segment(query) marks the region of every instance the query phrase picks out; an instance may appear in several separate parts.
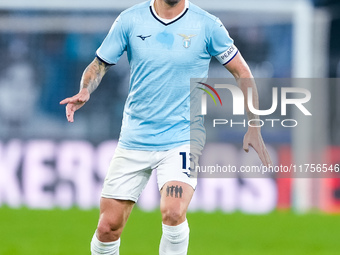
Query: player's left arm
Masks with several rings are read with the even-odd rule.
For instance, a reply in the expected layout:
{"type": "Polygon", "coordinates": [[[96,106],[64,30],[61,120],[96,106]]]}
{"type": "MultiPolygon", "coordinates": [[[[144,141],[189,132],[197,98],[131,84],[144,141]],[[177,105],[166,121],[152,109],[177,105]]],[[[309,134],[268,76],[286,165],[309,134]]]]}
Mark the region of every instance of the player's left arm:
{"type": "MultiPolygon", "coordinates": [[[[259,120],[259,116],[254,114],[249,110],[247,102],[248,88],[251,87],[253,92],[252,94],[253,100],[253,104],[255,109],[259,109],[259,101],[258,94],[255,82],[252,74],[247,64],[240,53],[239,51],[234,58],[234,59],[225,65],[225,68],[233,75],[237,82],[244,95],[245,101],[244,103],[248,118],[248,120],[259,120]]],[[[258,154],[263,164],[267,166],[272,165],[272,162],[262,138],[261,131],[261,127],[248,127],[248,130],[244,137],[243,142],[243,148],[247,153],[249,150],[249,146],[253,147],[258,154]]]]}

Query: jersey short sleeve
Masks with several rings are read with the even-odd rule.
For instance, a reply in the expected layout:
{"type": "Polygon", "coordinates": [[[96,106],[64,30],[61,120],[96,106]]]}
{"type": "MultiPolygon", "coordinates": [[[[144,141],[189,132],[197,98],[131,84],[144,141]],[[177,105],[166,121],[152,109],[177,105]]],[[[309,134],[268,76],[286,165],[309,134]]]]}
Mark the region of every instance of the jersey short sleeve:
{"type": "Polygon", "coordinates": [[[208,48],[209,53],[217,59],[220,63],[224,65],[230,62],[236,55],[238,51],[238,50],[234,44],[234,40],[230,37],[228,32],[222,23],[219,19],[216,19],[216,20],[212,28],[211,37],[209,41],[208,48]]]}
{"type": "Polygon", "coordinates": [[[128,34],[124,26],[125,25],[126,26],[122,20],[121,15],[117,17],[117,18],[113,24],[109,32],[104,40],[101,45],[96,52],[97,55],[100,59],[108,64],[116,64],[126,49],[128,40],[127,35],[128,34]]]}

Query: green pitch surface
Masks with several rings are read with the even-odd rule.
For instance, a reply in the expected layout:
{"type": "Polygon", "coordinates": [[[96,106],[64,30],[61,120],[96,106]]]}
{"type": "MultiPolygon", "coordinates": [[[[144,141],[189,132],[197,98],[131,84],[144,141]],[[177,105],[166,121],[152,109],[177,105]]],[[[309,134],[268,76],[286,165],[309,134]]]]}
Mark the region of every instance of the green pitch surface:
{"type": "MultiPolygon", "coordinates": [[[[238,213],[228,215],[219,212],[210,214],[198,213],[189,213],[188,218],[191,229],[189,255],[230,254],[234,255],[253,254],[283,255],[290,254],[305,255],[318,254],[322,255],[335,254],[340,254],[340,216],[334,216],[318,214],[298,215],[289,212],[285,213],[277,212],[263,216],[251,216],[238,213]]],[[[39,211],[24,209],[15,210],[6,208],[0,208],[0,255],[34,255],[38,254],[57,255],[80,255],[89,254],[89,244],[96,226],[99,210],[83,211],[78,209],[66,210],[39,211]]],[[[161,234],[161,217],[159,212],[147,213],[134,209],[122,237],[121,248],[121,255],[158,255],[158,247],[161,234]]]]}

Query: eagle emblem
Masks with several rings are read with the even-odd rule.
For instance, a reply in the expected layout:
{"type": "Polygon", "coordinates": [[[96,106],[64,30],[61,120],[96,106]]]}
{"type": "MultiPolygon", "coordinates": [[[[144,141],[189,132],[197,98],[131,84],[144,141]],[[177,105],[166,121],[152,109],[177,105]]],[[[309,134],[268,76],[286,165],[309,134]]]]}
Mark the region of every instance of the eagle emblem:
{"type": "Polygon", "coordinates": [[[179,34],[177,34],[183,38],[183,45],[185,48],[189,48],[191,45],[191,38],[195,37],[197,35],[191,35],[179,34]]]}

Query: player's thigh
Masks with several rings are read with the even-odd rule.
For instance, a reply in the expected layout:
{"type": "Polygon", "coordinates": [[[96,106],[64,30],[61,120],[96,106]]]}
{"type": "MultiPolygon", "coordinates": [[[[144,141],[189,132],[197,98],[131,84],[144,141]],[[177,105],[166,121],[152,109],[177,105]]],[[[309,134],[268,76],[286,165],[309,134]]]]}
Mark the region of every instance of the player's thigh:
{"type": "Polygon", "coordinates": [[[190,146],[190,144],[186,144],[167,151],[163,152],[161,157],[162,159],[157,167],[157,179],[159,190],[163,189],[166,183],[172,181],[176,181],[185,183],[189,185],[195,190],[197,183],[197,177],[194,165],[198,163],[198,159],[201,153],[201,150],[194,150],[190,146]]]}
{"type": "Polygon", "coordinates": [[[193,187],[189,184],[179,181],[168,181],[163,187],[160,192],[161,194],[160,210],[161,210],[163,222],[168,225],[177,225],[185,221],[186,217],[186,213],[191,200],[194,193],[193,187]]]}
{"type": "Polygon", "coordinates": [[[114,240],[112,239],[118,239],[124,228],[126,223],[135,203],[135,202],[128,200],[120,200],[108,198],[101,198],[100,205],[100,216],[97,231],[97,235],[99,240],[103,242],[109,242],[114,240]]]}
{"type": "Polygon", "coordinates": [[[115,152],[113,159],[111,161],[104,183],[101,195],[101,197],[114,199],[121,200],[128,200],[136,202],[149,180],[152,171],[150,163],[150,158],[152,157],[152,153],[148,151],[127,150],[122,148],[118,147],[115,152]]]}

